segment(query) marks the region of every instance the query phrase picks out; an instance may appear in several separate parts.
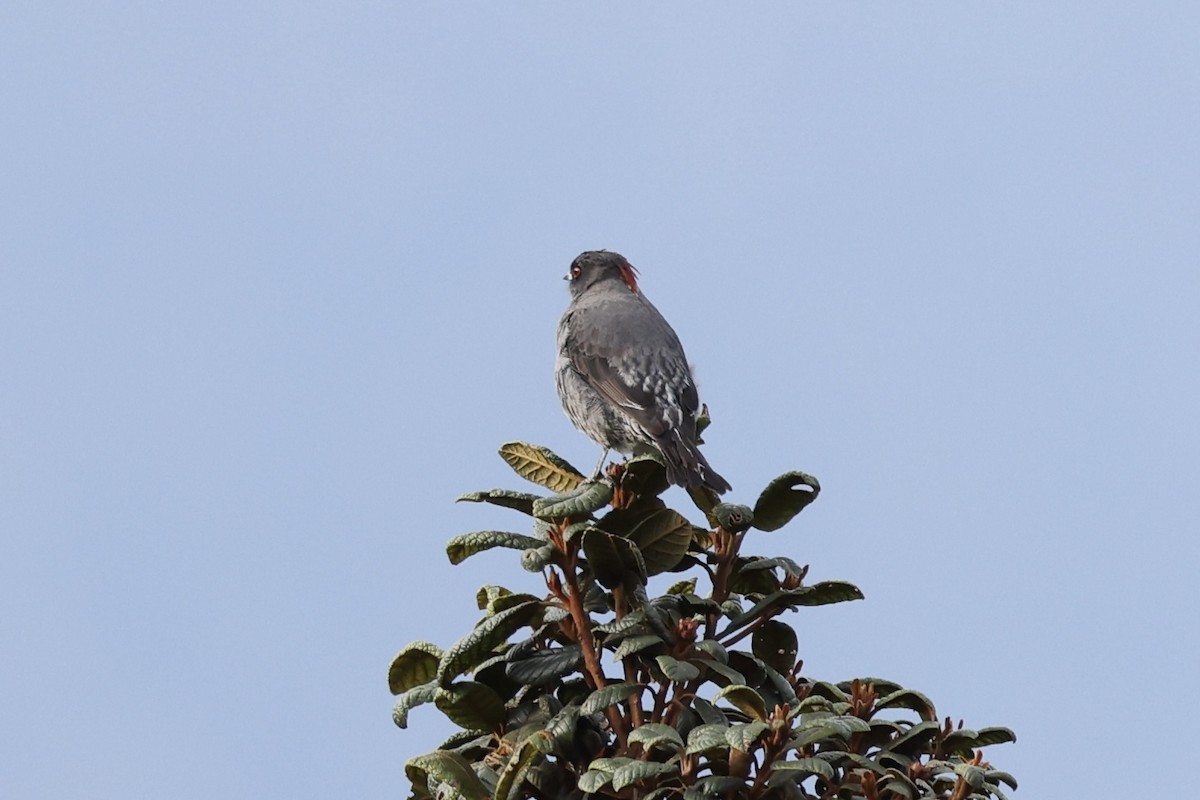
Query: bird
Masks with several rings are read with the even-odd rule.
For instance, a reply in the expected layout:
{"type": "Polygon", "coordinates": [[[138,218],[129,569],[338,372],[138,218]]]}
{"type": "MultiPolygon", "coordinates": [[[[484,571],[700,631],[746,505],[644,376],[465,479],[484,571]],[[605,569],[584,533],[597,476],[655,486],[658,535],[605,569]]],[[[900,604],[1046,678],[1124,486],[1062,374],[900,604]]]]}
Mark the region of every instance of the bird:
{"type": "Polygon", "coordinates": [[[641,454],[653,449],[661,453],[670,483],[687,488],[705,486],[720,495],[732,489],[729,483],[711,467],[697,446],[697,415],[700,409],[699,396],[689,364],[677,334],[638,286],[638,272],[624,256],[606,249],[581,252],[572,262],[564,279],[569,281],[571,300],[557,328],[556,389],[565,412],[574,426],[604,448],[595,473],[598,477],[610,449],[627,454],[641,454]]]}

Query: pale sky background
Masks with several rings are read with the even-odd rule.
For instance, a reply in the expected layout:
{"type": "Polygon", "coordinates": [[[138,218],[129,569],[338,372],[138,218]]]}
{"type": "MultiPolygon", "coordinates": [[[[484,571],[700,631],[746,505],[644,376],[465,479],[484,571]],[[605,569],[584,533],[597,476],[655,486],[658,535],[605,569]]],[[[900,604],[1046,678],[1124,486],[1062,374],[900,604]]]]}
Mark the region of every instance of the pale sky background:
{"type": "Polygon", "coordinates": [[[131,3],[6,2],[0,10],[0,630],[0,796],[7,798],[381,798],[405,796],[404,760],[434,747],[450,729],[431,707],[414,710],[409,731],[394,728],[385,677],[392,655],[414,638],[450,645],[477,619],[472,595],[485,582],[537,590],[512,553],[494,552],[452,568],[442,550],[451,535],[486,528],[529,530],[518,513],[452,503],[462,491],[524,485],[494,453],[506,439],[530,439],[590,468],[598,452],[561,414],[552,383],[553,333],[568,296],[560,275],[581,249],[616,248],[641,269],[643,287],[681,335],[715,419],[705,452],[747,504],[774,475],[799,468],[819,476],[825,492],[789,529],[751,539],[746,549],[812,564],[811,576],[857,582],[867,601],[794,614],[809,675],[830,680],[878,674],[923,691],[968,726],[1010,725],[1020,740],[986,754],[1022,781],[1016,798],[1176,797],[1194,754],[1200,597],[1196,587],[1200,368],[1200,13],[1194,3],[1021,2],[677,4],[131,3]]]}

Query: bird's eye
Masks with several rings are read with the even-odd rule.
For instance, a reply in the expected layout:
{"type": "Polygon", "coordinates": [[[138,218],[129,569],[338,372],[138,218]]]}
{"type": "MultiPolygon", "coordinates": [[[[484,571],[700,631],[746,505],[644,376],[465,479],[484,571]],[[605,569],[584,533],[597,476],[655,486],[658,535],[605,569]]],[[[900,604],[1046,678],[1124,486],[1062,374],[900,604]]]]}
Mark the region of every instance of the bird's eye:
{"type": "Polygon", "coordinates": [[[580,277],[582,272],[582,268],[577,265],[573,265],[570,270],[570,274],[573,279],[580,277]]]}

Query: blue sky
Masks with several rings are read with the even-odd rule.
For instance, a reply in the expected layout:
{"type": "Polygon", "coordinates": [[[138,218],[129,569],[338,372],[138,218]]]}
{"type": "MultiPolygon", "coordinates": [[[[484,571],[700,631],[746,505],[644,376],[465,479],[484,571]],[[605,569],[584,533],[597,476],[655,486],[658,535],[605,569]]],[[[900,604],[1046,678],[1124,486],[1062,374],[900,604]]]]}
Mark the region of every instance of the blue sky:
{"type": "Polygon", "coordinates": [[[537,581],[499,552],[451,568],[442,548],[451,535],[484,528],[525,529],[519,514],[452,503],[462,491],[521,484],[494,453],[506,439],[532,440],[590,467],[596,449],[563,418],[552,385],[554,328],[568,297],[560,276],[581,249],[616,248],[641,269],[643,289],[679,331],[714,417],[705,453],[747,504],[774,475],[800,468],[822,479],[822,498],[790,527],[747,546],[811,564],[811,576],[857,582],[867,601],[794,615],[809,674],[833,680],[875,674],[918,688],[968,725],[1008,724],[1020,739],[987,755],[1023,781],[1017,797],[1163,797],[1178,794],[1174,764],[1190,764],[1198,614],[1195,461],[1200,341],[1200,15],[1190,4],[1006,3],[687,5],[207,3],[189,8],[156,4],[11,2],[0,13],[0,424],[0,680],[6,689],[0,795],[17,798],[395,797],[407,789],[401,765],[449,732],[430,709],[417,709],[407,732],[392,726],[385,674],[394,651],[415,638],[450,644],[475,621],[474,590],[488,582],[533,591],[537,581]]]}

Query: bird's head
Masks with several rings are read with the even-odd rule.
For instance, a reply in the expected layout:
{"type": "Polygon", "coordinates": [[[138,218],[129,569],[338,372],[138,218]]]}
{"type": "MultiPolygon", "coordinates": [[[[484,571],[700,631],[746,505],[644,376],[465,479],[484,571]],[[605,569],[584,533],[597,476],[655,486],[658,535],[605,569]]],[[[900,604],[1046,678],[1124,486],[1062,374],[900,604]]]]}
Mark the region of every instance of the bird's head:
{"type": "Polygon", "coordinates": [[[569,280],[572,297],[576,297],[592,286],[604,284],[621,284],[636,295],[638,291],[636,270],[621,254],[604,250],[584,252],[574,259],[564,279],[569,280]]]}

